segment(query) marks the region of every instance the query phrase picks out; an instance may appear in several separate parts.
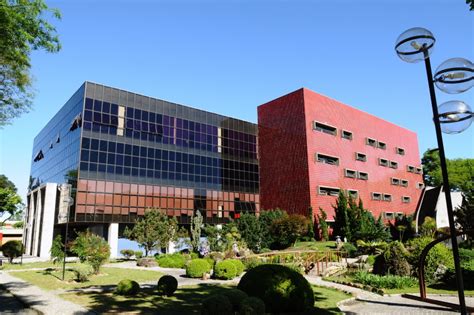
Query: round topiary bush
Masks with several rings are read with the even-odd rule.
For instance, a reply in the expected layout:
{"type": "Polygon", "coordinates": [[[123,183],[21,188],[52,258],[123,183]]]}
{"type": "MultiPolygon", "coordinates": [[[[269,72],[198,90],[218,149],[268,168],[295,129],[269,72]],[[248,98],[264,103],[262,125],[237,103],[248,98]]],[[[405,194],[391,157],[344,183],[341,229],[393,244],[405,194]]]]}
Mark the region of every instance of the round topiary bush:
{"type": "Polygon", "coordinates": [[[244,292],[238,289],[230,289],[222,292],[221,294],[227,296],[229,299],[232,305],[234,311],[238,311],[241,303],[244,299],[248,297],[248,295],[244,292]]]}
{"type": "Polygon", "coordinates": [[[184,268],[186,263],[186,257],[178,253],[175,254],[159,255],[156,259],[158,263],[159,266],[165,268],[184,268]]]}
{"type": "Polygon", "coordinates": [[[214,268],[214,276],[219,279],[228,280],[235,278],[237,275],[237,270],[235,266],[231,261],[225,260],[217,263],[214,268]]]}
{"type": "Polygon", "coordinates": [[[115,293],[119,295],[136,295],[138,292],[140,288],[139,284],[135,281],[128,279],[124,279],[119,282],[116,288],[115,293]]]}
{"type": "Polygon", "coordinates": [[[13,240],[6,242],[1,248],[4,256],[8,257],[9,261],[9,263],[12,263],[14,258],[21,256],[23,246],[21,241],[15,240],[13,240]]]}
{"type": "Polygon", "coordinates": [[[212,269],[208,262],[204,259],[198,259],[200,258],[196,259],[190,260],[186,267],[186,274],[188,277],[195,278],[199,278],[203,277],[204,274],[208,273],[212,269]]]}
{"type": "Polygon", "coordinates": [[[256,267],[250,270],[243,276],[238,285],[238,289],[242,290],[250,296],[258,297],[264,301],[267,312],[274,312],[278,313],[285,312],[300,312],[306,309],[314,306],[314,293],[308,281],[299,273],[285,266],[269,264],[265,264],[256,267]]]}
{"type": "Polygon", "coordinates": [[[265,313],[265,303],[260,298],[254,297],[248,297],[241,301],[239,310],[239,314],[244,315],[264,315],[265,313]]]}
{"type": "Polygon", "coordinates": [[[240,276],[243,272],[245,268],[245,267],[242,261],[238,259],[228,259],[228,261],[232,262],[236,268],[237,270],[237,276],[240,276]]]}
{"type": "Polygon", "coordinates": [[[159,280],[157,285],[157,289],[160,294],[167,296],[171,296],[176,290],[178,286],[178,282],[176,278],[170,275],[163,275],[159,280]]]}
{"type": "Polygon", "coordinates": [[[203,300],[201,310],[201,315],[211,315],[228,314],[232,314],[233,310],[232,305],[228,297],[221,294],[216,294],[218,295],[213,295],[203,300]]]}

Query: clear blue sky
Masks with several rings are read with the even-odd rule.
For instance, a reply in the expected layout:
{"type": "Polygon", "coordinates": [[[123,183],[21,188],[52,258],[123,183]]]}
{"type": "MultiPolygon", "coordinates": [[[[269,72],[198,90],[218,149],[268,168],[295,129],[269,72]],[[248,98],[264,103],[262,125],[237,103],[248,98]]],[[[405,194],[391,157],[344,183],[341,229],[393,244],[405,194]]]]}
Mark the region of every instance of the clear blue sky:
{"type": "MultiPolygon", "coordinates": [[[[474,61],[474,12],[470,12],[464,0],[379,0],[353,1],[349,0],[303,1],[113,1],[46,1],[50,6],[59,8],[63,16],[62,21],[55,22],[64,48],[57,54],[33,53],[32,63],[37,93],[34,110],[0,131],[1,136],[0,173],[6,174],[18,187],[22,196],[26,195],[33,138],[84,81],[88,80],[246,120],[257,122],[256,106],[303,86],[417,132],[421,155],[428,147],[436,147],[436,143],[424,65],[403,63],[394,53],[394,43],[399,34],[410,27],[419,26],[430,29],[438,40],[431,60],[434,68],[448,58],[461,56],[474,61]]],[[[454,136],[444,135],[448,158],[473,157],[474,125],[466,133],[454,136]]],[[[474,108],[474,90],[458,95],[449,95],[438,92],[438,103],[454,99],[464,100],[474,108]]]]}

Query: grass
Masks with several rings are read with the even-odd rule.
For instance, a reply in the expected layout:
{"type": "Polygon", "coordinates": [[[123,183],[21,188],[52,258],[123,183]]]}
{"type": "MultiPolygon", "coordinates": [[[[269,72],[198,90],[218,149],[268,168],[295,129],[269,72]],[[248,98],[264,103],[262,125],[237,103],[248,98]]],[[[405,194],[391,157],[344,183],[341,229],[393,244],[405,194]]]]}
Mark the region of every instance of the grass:
{"type": "Polygon", "coordinates": [[[336,246],[335,241],[313,241],[309,242],[296,242],[293,248],[297,249],[306,250],[317,250],[322,251],[335,250],[336,246]]]}
{"type": "MultiPolygon", "coordinates": [[[[166,315],[169,314],[199,314],[201,304],[203,299],[211,295],[233,288],[233,286],[227,286],[211,284],[201,284],[197,285],[180,287],[172,297],[162,297],[157,295],[153,289],[143,289],[138,295],[131,297],[120,296],[109,293],[95,293],[89,292],[85,293],[65,294],[59,295],[64,299],[69,300],[82,305],[98,313],[137,313],[142,314],[157,313],[166,315]]],[[[351,297],[352,296],[336,290],[313,286],[315,297],[315,307],[314,314],[341,314],[336,305],[337,302],[351,297]]]]}
{"type": "Polygon", "coordinates": [[[93,286],[105,286],[116,285],[120,280],[129,279],[141,282],[157,281],[161,277],[161,273],[155,271],[104,267],[101,270],[100,274],[91,276],[89,280],[81,283],[74,281],[74,274],[71,270],[66,270],[65,281],[61,281],[62,275],[62,271],[59,267],[52,270],[24,271],[19,271],[11,274],[14,276],[24,280],[46,290],[69,289],[81,288],[93,286]]]}
{"type": "MultiPolygon", "coordinates": [[[[58,264],[54,265],[51,261],[47,261],[45,262],[25,263],[21,264],[17,263],[10,264],[6,262],[3,266],[3,270],[7,271],[8,270],[33,269],[31,268],[54,268],[59,266],[58,264]]],[[[70,266],[71,264],[72,263],[68,263],[65,265],[70,266]]]]}
{"type": "MultiPolygon", "coordinates": [[[[457,289],[451,288],[443,284],[440,283],[427,286],[427,294],[444,294],[457,295],[457,289]]],[[[389,294],[417,293],[419,293],[419,289],[418,284],[415,286],[402,289],[383,289],[384,293],[389,294]]],[[[336,282],[346,282],[357,283],[353,277],[345,275],[347,276],[325,277],[324,280],[336,282]]],[[[474,290],[464,290],[466,296],[474,296],[474,290]]]]}

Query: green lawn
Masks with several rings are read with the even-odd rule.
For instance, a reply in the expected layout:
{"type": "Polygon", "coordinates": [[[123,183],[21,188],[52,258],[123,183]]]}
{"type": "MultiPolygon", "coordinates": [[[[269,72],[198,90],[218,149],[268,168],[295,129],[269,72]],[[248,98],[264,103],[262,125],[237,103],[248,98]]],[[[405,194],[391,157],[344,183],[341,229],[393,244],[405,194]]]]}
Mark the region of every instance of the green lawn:
{"type": "MultiPolygon", "coordinates": [[[[137,296],[131,297],[118,296],[111,293],[96,293],[62,294],[61,297],[82,305],[98,313],[131,313],[148,314],[152,313],[167,314],[199,314],[200,305],[203,299],[209,296],[232,288],[232,286],[226,286],[211,284],[199,284],[201,285],[186,286],[180,287],[172,297],[163,297],[159,296],[151,289],[143,289],[137,296]]],[[[337,302],[352,297],[340,291],[318,287],[313,287],[316,302],[315,305],[314,314],[341,314],[336,305],[337,302]]]]}
{"type": "Polygon", "coordinates": [[[326,242],[320,241],[313,241],[311,242],[296,242],[293,248],[297,249],[306,250],[317,250],[322,251],[335,250],[336,246],[335,241],[324,241],[326,242]]]}
{"type": "MultiPolygon", "coordinates": [[[[6,263],[4,263],[3,268],[3,270],[17,270],[22,269],[43,268],[52,268],[60,266],[58,264],[54,265],[51,261],[47,261],[45,262],[25,263],[21,264],[17,263],[12,264],[6,263]]],[[[71,264],[72,263],[68,263],[65,265],[70,266],[71,264]]]]}
{"type": "Polygon", "coordinates": [[[69,270],[66,271],[65,277],[65,281],[61,281],[62,275],[61,268],[57,268],[52,270],[26,271],[19,271],[10,274],[22,279],[46,290],[69,289],[79,288],[93,286],[99,286],[116,285],[120,280],[129,279],[139,282],[157,281],[161,277],[161,273],[155,271],[143,270],[102,267],[100,274],[91,276],[89,281],[80,283],[73,280],[74,276],[73,272],[69,270]]]}

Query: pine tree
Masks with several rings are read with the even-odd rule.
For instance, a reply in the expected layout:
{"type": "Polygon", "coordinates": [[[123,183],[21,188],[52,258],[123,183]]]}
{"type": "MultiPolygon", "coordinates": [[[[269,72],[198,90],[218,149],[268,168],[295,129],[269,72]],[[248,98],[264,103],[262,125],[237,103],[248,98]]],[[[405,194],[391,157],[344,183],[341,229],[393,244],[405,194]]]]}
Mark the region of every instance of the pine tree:
{"type": "Polygon", "coordinates": [[[203,224],[203,218],[199,210],[197,210],[195,215],[191,218],[191,225],[190,229],[191,235],[191,245],[192,249],[194,252],[198,252],[200,243],[201,231],[203,224]]]}
{"type": "Polygon", "coordinates": [[[313,208],[310,206],[308,209],[308,218],[309,222],[308,227],[308,239],[309,241],[313,241],[315,236],[314,225],[313,208]]]}
{"type": "Polygon", "coordinates": [[[346,238],[350,241],[352,237],[351,233],[350,222],[348,211],[348,202],[346,194],[344,191],[340,191],[338,198],[334,207],[335,212],[334,221],[335,219],[334,226],[334,230],[333,234],[336,236],[341,236],[342,238],[346,238]]]}
{"type": "Polygon", "coordinates": [[[328,225],[326,221],[327,219],[327,215],[325,211],[320,207],[319,209],[321,214],[319,215],[318,216],[318,220],[321,238],[321,241],[325,241],[329,240],[328,225]]]}

